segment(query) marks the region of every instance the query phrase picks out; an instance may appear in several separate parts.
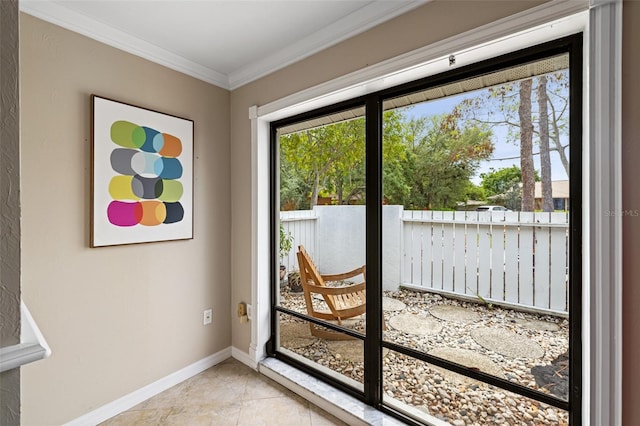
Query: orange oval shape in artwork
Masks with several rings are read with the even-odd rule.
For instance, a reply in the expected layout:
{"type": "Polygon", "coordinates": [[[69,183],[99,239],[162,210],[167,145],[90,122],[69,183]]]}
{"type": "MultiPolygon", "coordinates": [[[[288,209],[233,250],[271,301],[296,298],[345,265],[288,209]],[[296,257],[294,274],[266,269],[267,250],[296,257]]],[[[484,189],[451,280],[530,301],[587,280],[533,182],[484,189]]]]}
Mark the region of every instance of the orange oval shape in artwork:
{"type": "Polygon", "coordinates": [[[139,203],[142,205],[142,217],[139,223],[146,226],[155,226],[159,225],[163,223],[166,217],[166,208],[164,203],[159,201],[144,201],[139,203]]]}
{"type": "Polygon", "coordinates": [[[182,150],[182,145],[180,139],[174,136],[169,134],[163,133],[164,143],[163,147],[158,152],[161,156],[168,157],[177,157],[181,154],[182,150]]]}

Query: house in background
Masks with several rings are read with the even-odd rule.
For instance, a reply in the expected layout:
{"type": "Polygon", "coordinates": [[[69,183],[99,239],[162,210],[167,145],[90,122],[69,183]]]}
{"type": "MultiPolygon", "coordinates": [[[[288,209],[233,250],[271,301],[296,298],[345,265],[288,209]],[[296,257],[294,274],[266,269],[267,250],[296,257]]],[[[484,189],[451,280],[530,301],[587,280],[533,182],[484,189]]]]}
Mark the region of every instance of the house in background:
{"type": "MultiPolygon", "coordinates": [[[[20,188],[20,227],[10,229],[19,243],[17,260],[3,252],[3,287],[9,272],[18,271],[19,287],[12,295],[25,300],[53,352],[52,357],[0,375],[1,403],[19,407],[24,425],[63,424],[80,419],[90,423],[145,392],[149,395],[171,383],[194,374],[231,356],[249,364],[255,361],[256,323],[268,321],[261,317],[243,324],[235,316],[235,305],[252,300],[258,261],[256,227],[269,213],[257,208],[255,187],[264,172],[254,161],[260,146],[252,146],[251,108],[293,98],[324,84],[329,91],[332,82],[380,64],[402,63],[412,51],[438,47],[445,40],[470,36],[479,43],[479,33],[499,21],[526,22],[529,10],[572,6],[582,10],[607,11],[608,1],[431,1],[393,19],[347,37],[262,76],[239,84],[221,85],[175,69],[180,60],[161,62],[154,44],[139,44],[135,55],[57,25],[25,12],[17,16],[16,1],[2,1],[2,116],[20,110],[20,170],[17,182],[5,166],[0,172],[4,188],[20,188]],[[90,97],[92,93],[192,119],[195,123],[194,192],[194,240],[89,249],[90,151],[90,97]],[[20,99],[6,105],[5,91],[20,84],[20,99]],[[3,55],[17,55],[16,34],[19,38],[20,74],[3,55]],[[213,326],[202,326],[202,312],[212,308],[213,326]]],[[[635,364],[640,357],[640,338],[634,326],[640,321],[640,262],[640,219],[622,212],[640,209],[640,193],[634,185],[640,178],[637,162],[640,158],[640,55],[635,42],[640,39],[640,2],[624,0],[622,8],[621,74],[622,111],[621,200],[606,211],[612,228],[621,225],[622,251],[618,251],[615,240],[604,243],[590,264],[621,262],[622,314],[610,296],[615,287],[592,288],[584,319],[599,316],[610,318],[612,326],[616,345],[601,347],[591,335],[591,370],[583,373],[620,377],[623,383],[592,387],[592,399],[611,401],[612,411],[594,413],[590,424],[609,424],[612,418],[627,426],[640,423],[640,371],[635,364]],[[622,365],[614,363],[622,349],[622,365]],[[622,258],[606,257],[612,252],[622,258]]],[[[5,308],[6,298],[2,302],[2,329],[12,328],[20,321],[5,308]]],[[[13,424],[15,413],[0,409],[0,424],[13,424]]],[[[8,134],[3,120],[3,157],[8,138],[15,140],[17,134],[8,134]]],[[[239,32],[253,38],[249,16],[239,32]]],[[[593,187],[604,176],[587,176],[593,187]]],[[[618,163],[601,168],[615,174],[618,163]]],[[[598,162],[597,151],[584,156],[598,162]]],[[[8,233],[3,211],[3,239],[8,233]]],[[[593,211],[595,219],[606,213],[593,211]]]]}
{"type": "MultiPolygon", "coordinates": [[[[552,181],[552,195],[554,210],[559,211],[566,211],[569,207],[569,180],[560,180],[558,181],[552,181]]],[[[534,205],[536,210],[542,210],[543,201],[542,200],[542,189],[541,182],[537,181],[535,184],[534,194],[535,200],[534,205]]]]}

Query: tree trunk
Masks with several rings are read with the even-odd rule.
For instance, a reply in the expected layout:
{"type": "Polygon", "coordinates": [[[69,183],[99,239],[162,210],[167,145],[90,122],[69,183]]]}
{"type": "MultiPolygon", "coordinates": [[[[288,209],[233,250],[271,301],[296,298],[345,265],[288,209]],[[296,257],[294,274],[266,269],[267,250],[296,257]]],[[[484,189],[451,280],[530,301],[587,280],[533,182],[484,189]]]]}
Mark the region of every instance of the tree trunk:
{"type": "Polygon", "coordinates": [[[520,88],[519,92],[520,98],[519,111],[518,109],[520,124],[520,155],[522,182],[522,198],[521,211],[525,211],[530,212],[534,211],[534,201],[535,175],[533,157],[533,127],[531,113],[531,102],[532,80],[528,79],[520,82],[520,88]]]}
{"type": "Polygon", "coordinates": [[[552,119],[553,137],[551,138],[555,145],[555,149],[558,153],[567,175],[568,176],[570,175],[569,158],[568,160],[565,150],[569,147],[563,147],[560,138],[560,132],[558,124],[558,120],[554,105],[551,101],[549,104],[552,110],[552,119]]]}
{"type": "Polygon", "coordinates": [[[543,212],[554,212],[552,193],[551,166],[549,147],[549,132],[548,111],[547,80],[546,76],[541,76],[538,82],[538,90],[539,124],[540,166],[542,205],[543,212]]]}
{"type": "Polygon", "coordinates": [[[314,167],[314,180],[313,182],[311,195],[310,202],[310,209],[317,205],[318,196],[319,192],[319,184],[320,174],[318,170],[317,165],[315,166],[314,167]]]}
{"type": "Polygon", "coordinates": [[[338,206],[343,204],[343,197],[344,187],[343,178],[338,178],[336,184],[335,183],[336,189],[336,193],[338,206]]]}

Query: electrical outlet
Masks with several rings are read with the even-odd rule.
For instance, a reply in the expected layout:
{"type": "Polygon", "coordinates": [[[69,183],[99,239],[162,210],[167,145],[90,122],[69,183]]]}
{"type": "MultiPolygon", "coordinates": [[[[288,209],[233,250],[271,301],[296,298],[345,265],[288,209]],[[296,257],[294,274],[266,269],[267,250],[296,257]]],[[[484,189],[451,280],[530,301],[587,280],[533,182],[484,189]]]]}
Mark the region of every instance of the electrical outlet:
{"type": "Polygon", "coordinates": [[[248,320],[252,320],[252,306],[251,304],[247,304],[247,314],[248,320]]]}
{"type": "Polygon", "coordinates": [[[208,309],[203,311],[203,325],[207,325],[212,323],[212,309],[208,309]]]}
{"type": "Polygon", "coordinates": [[[241,318],[242,317],[246,315],[247,315],[247,305],[243,302],[242,302],[238,304],[237,312],[237,316],[241,318]]]}
{"type": "Polygon", "coordinates": [[[244,302],[240,302],[238,305],[237,310],[237,314],[240,320],[240,323],[244,323],[248,322],[250,318],[248,315],[248,309],[250,309],[250,305],[249,305],[244,302]]]}

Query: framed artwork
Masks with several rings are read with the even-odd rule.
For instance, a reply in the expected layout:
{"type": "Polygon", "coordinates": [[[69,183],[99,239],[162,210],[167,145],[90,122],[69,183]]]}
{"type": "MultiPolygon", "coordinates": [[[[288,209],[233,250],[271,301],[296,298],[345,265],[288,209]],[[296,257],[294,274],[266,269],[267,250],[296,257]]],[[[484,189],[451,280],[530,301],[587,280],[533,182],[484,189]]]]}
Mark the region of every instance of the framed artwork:
{"type": "Polygon", "coordinates": [[[92,172],[91,247],[119,245],[193,238],[193,140],[194,122],[190,120],[138,107],[92,94],[92,172]]]}

